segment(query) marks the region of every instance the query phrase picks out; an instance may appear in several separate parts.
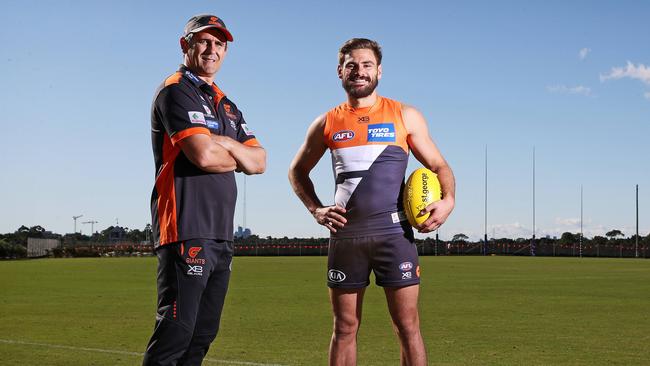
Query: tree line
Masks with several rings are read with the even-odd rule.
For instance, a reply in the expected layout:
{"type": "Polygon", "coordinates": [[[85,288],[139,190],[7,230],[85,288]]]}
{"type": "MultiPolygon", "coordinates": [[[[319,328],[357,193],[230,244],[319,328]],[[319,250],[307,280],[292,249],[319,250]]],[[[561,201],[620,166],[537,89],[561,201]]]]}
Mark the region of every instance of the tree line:
{"type": "MultiPolygon", "coordinates": [[[[130,243],[140,245],[150,245],[151,227],[148,223],[143,229],[133,229],[117,226],[112,226],[91,235],[84,235],[80,233],[74,233],[61,235],[47,230],[39,225],[28,227],[23,225],[12,233],[0,234],[0,258],[21,258],[27,256],[27,238],[59,239],[62,247],[91,247],[95,245],[109,245],[113,243],[130,243]]],[[[574,247],[578,245],[599,247],[614,246],[631,248],[636,246],[638,238],[639,247],[650,251],[650,234],[636,238],[636,234],[626,238],[621,230],[615,229],[607,232],[602,236],[597,235],[591,238],[581,237],[579,233],[564,232],[559,238],[539,238],[535,241],[541,245],[550,245],[562,247],[574,247]]],[[[278,238],[252,235],[246,238],[235,238],[235,246],[241,249],[262,248],[271,249],[281,253],[280,249],[286,249],[290,246],[304,248],[327,248],[328,238],[290,238],[286,236],[278,238]]],[[[438,241],[431,237],[415,240],[421,249],[427,247],[439,248],[436,245],[469,246],[481,246],[484,240],[470,241],[468,236],[463,233],[454,234],[451,240],[446,241],[442,240],[438,241]]],[[[530,244],[531,238],[489,238],[488,244],[493,252],[495,246],[523,245],[530,244]]],[[[320,250],[314,253],[323,253],[320,250]]]]}

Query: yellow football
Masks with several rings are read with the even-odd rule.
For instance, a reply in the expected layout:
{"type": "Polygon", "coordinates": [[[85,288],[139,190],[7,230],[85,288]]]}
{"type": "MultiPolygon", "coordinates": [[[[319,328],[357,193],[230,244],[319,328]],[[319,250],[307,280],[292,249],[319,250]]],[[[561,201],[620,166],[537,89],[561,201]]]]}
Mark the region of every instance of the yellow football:
{"type": "Polygon", "coordinates": [[[428,205],[433,202],[440,200],[442,195],[440,183],[437,177],[437,174],[426,168],[419,168],[410,175],[405,185],[403,193],[403,205],[406,216],[410,224],[415,227],[428,219],[430,212],[422,216],[418,216],[421,211],[428,205]]]}

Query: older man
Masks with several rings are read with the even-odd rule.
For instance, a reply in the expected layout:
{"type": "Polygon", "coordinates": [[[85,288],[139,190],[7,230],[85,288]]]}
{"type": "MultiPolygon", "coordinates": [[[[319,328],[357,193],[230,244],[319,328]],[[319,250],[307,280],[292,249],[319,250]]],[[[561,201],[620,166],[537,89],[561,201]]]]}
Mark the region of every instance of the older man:
{"type": "Polygon", "coordinates": [[[234,39],[223,21],[214,15],[201,14],[193,17],[186,24],[180,43],[184,61],[179,70],[167,78],[157,90],[152,107],[152,141],[156,171],[156,178],[151,200],[153,236],[159,263],[157,276],[158,306],[154,332],[149,342],[142,365],[200,365],[217,333],[230,275],[233,250],[233,218],[237,193],[234,172],[239,171],[249,174],[259,174],[265,171],[266,154],[235,104],[213,82],[227,53],[228,43],[234,39]]]}

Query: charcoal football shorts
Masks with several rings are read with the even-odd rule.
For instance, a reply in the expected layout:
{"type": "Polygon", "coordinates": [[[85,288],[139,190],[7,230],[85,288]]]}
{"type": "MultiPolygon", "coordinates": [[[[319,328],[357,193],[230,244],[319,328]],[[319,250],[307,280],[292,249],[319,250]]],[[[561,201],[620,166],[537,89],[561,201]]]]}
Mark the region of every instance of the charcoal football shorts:
{"type": "Polygon", "coordinates": [[[420,283],[420,272],[417,249],[413,239],[408,238],[405,234],[391,234],[387,235],[351,238],[330,239],[329,247],[327,281],[329,288],[363,288],[369,285],[370,271],[374,272],[377,286],[386,287],[403,287],[420,283]]]}

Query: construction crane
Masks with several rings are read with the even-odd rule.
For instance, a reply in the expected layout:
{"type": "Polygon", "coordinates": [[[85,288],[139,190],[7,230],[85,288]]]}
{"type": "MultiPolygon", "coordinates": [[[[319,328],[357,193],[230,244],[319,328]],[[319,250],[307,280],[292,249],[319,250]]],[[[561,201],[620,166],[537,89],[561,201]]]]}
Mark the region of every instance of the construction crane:
{"type": "Polygon", "coordinates": [[[74,221],[74,232],[76,235],[77,231],[76,229],[77,219],[83,217],[83,215],[78,215],[74,216],[74,214],[72,217],[74,221]]]}
{"type": "Polygon", "coordinates": [[[82,222],[82,224],[91,224],[91,231],[90,235],[91,237],[94,233],[94,224],[98,223],[98,221],[92,220],[88,220],[90,221],[82,222]]]}

